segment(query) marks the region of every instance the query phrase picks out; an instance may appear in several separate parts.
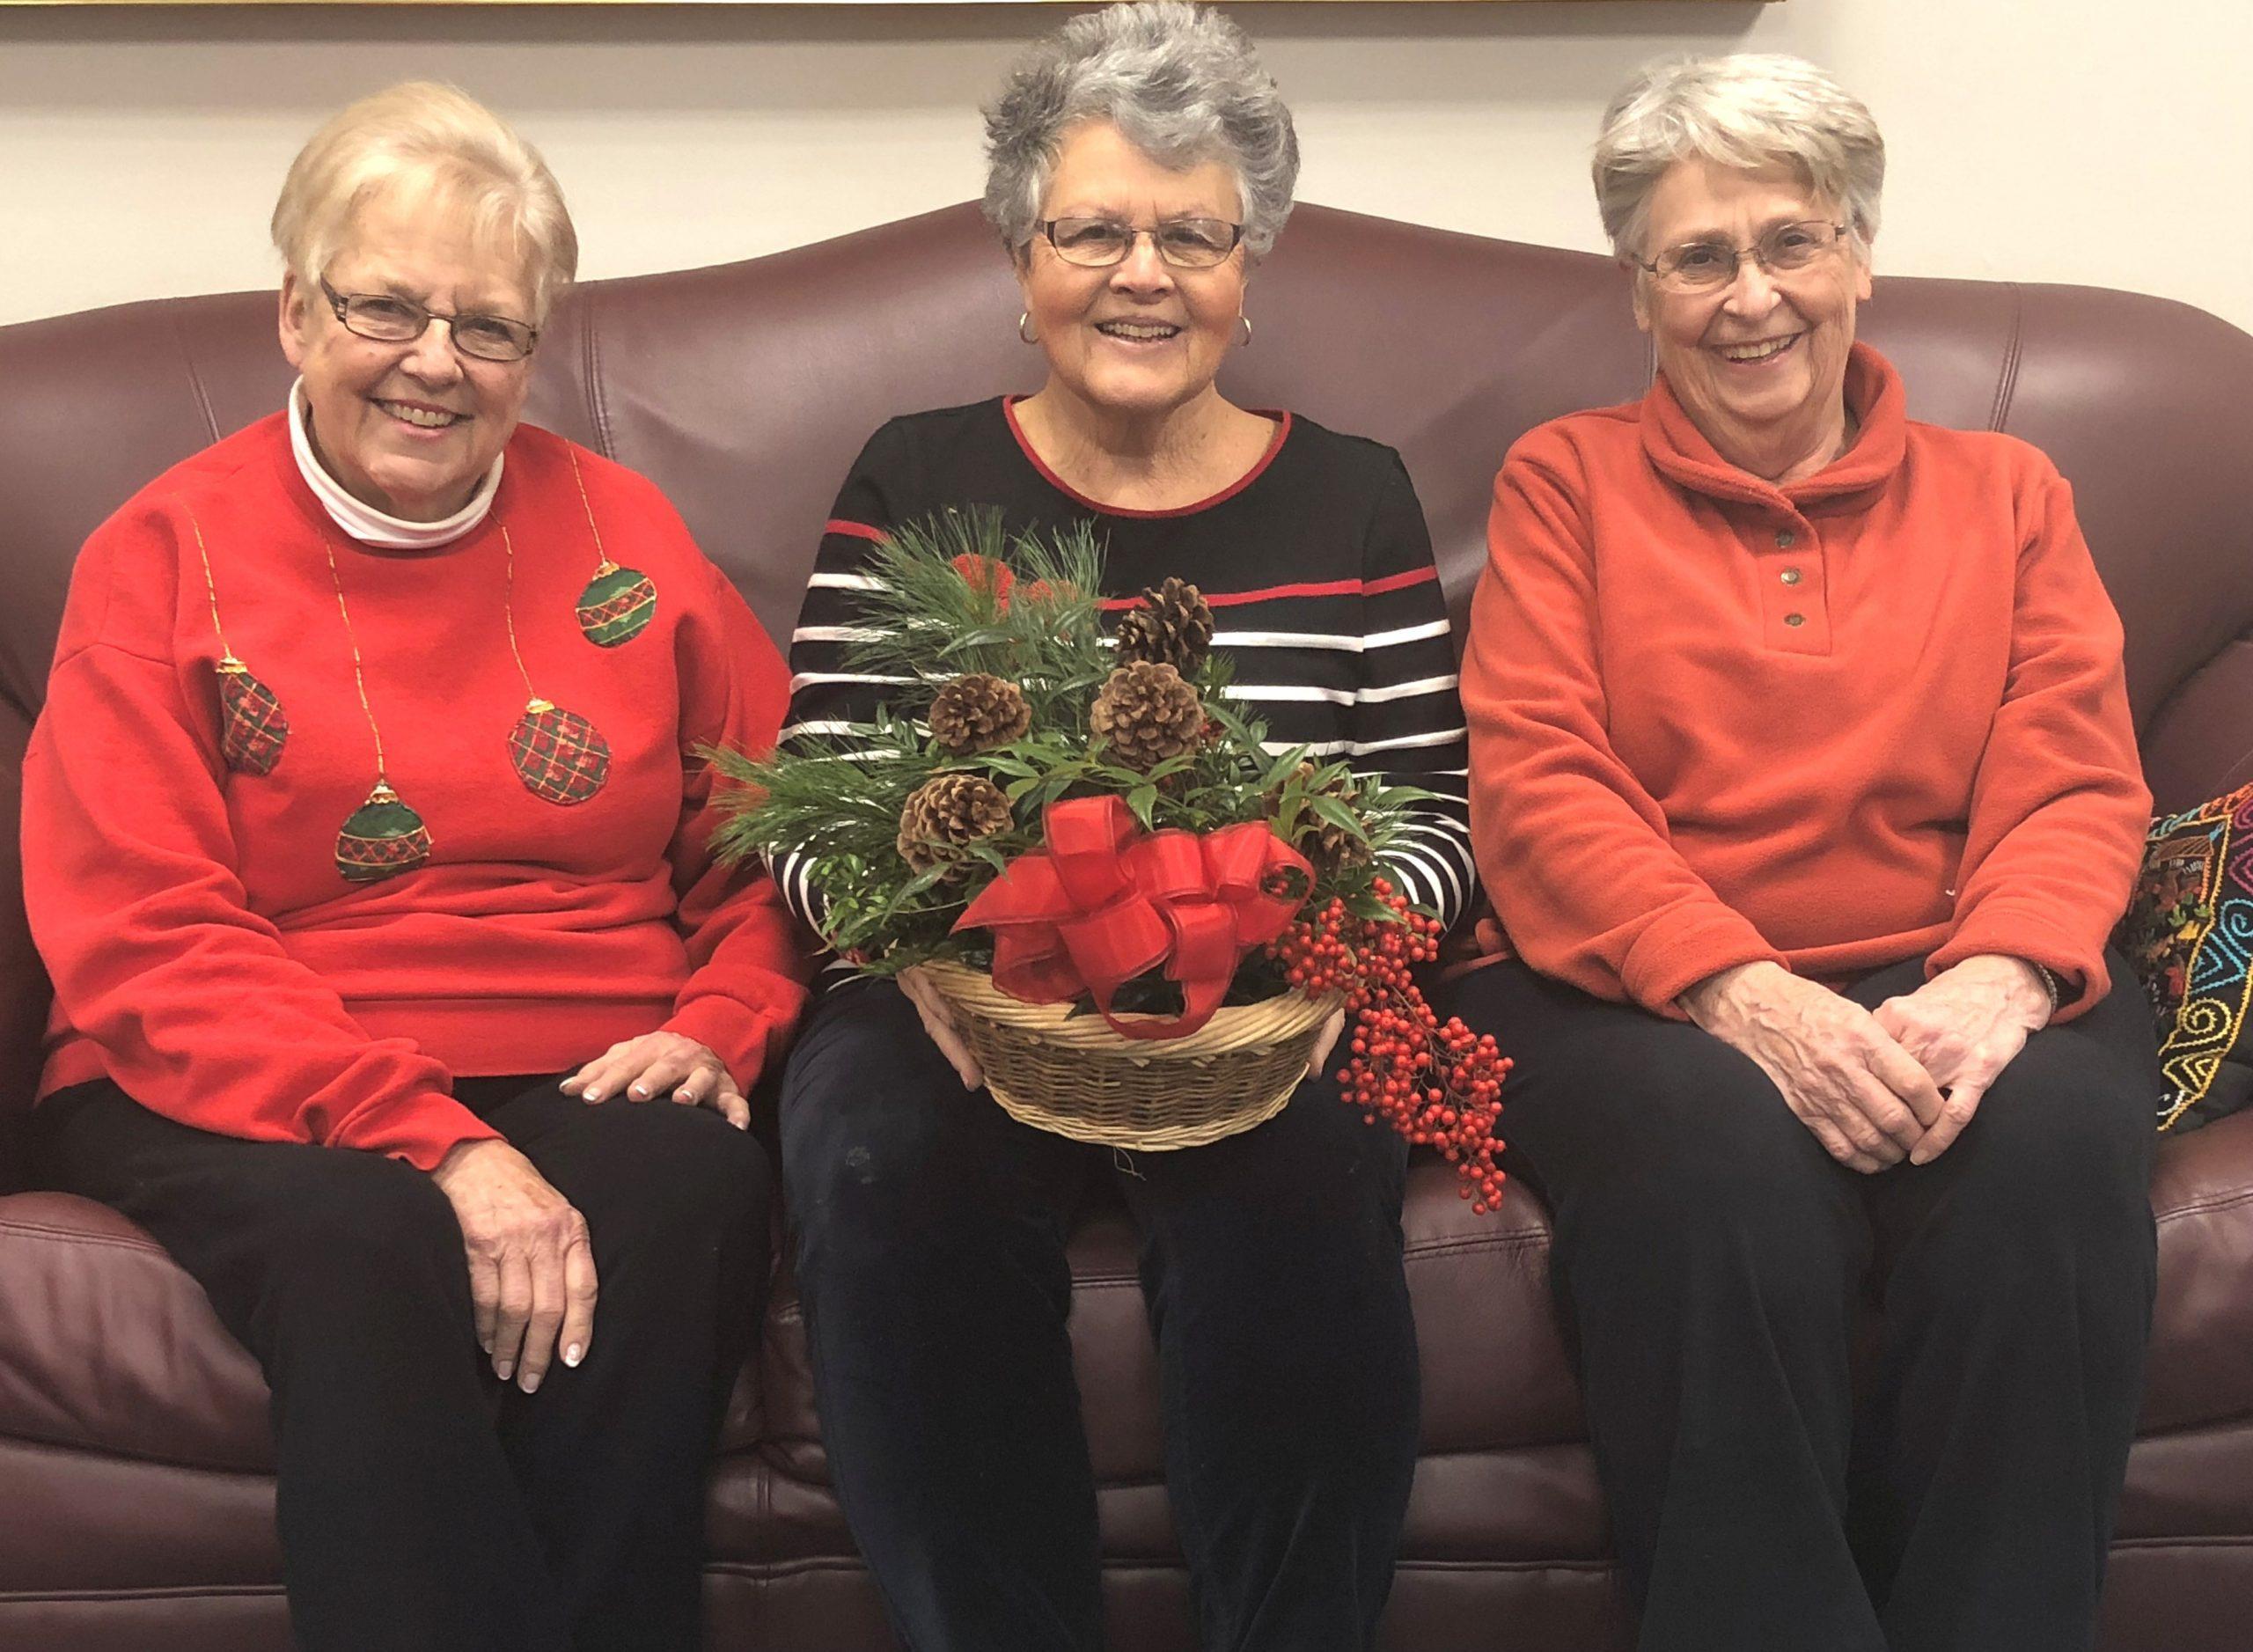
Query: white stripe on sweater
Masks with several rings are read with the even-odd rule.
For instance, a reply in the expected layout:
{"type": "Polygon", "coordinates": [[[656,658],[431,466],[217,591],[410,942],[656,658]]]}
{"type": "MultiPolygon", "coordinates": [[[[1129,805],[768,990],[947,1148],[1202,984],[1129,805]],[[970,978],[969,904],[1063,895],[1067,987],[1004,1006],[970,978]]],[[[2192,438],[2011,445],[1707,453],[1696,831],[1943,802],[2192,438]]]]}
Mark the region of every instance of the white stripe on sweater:
{"type": "Polygon", "coordinates": [[[1374,704],[1454,690],[1458,685],[1458,674],[1450,672],[1446,674],[1361,689],[1354,696],[1357,704],[1374,704]]]}
{"type": "Polygon", "coordinates": [[[1355,695],[1353,691],[1331,689],[1310,685],[1255,685],[1232,684],[1224,691],[1223,698],[1250,701],[1298,702],[1327,702],[1344,705],[1354,704],[1355,695]]]}
{"type": "Polygon", "coordinates": [[[912,676],[862,674],[841,672],[800,672],[790,679],[789,692],[795,695],[803,686],[818,684],[859,683],[886,685],[913,685],[921,679],[912,676]]]}
{"type": "Polygon", "coordinates": [[[1464,885],[1460,874],[1444,859],[1416,846],[1396,840],[1386,850],[1387,857],[1410,857],[1416,866],[1430,869],[1438,875],[1433,878],[1434,892],[1440,892],[1442,888],[1452,897],[1449,900],[1436,903],[1439,911],[1451,913],[1460,909],[1464,899],[1464,885]]]}
{"type": "Polygon", "coordinates": [[[1346,634],[1252,630],[1216,631],[1211,641],[1215,648],[1304,648],[1357,653],[1448,635],[1449,624],[1443,620],[1363,635],[1346,634]]]}

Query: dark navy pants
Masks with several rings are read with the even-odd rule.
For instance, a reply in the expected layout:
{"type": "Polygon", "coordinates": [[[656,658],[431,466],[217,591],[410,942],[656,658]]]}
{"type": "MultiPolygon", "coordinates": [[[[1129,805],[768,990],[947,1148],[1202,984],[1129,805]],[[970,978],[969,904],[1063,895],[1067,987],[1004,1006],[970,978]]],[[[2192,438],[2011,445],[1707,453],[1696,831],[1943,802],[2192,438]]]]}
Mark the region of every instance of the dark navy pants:
{"type": "Polygon", "coordinates": [[[294,1636],[306,1652],[681,1652],[699,1646],[705,1477],[722,1408],[754,1337],[767,1273],[770,1185],[765,1151],[713,1112],[665,1103],[587,1105],[557,1092],[554,1076],[460,1081],[457,1095],[503,1134],[587,1219],[599,1278],[593,1335],[579,1368],[554,1361],[532,1396],[496,1380],[476,1343],[463,1240],[451,1205],[425,1173],[369,1152],[218,1137],[159,1118],[104,1081],[58,1093],[33,1112],[34,1142],[48,1184],[110,1205],[144,1226],[204,1289],[224,1325],[257,1356],[269,1384],[277,1457],[277,1516],[294,1636]]]}
{"type": "MultiPolygon", "coordinates": [[[[1113,1175],[1112,1154],[1017,1124],[983,1093],[966,1093],[895,986],[854,981],[819,1004],[789,1066],[782,1105],[782,1161],[825,1442],[846,1515],[912,1652],[1093,1652],[1102,1645],[1096,1496],[1066,1329],[1071,1298],[1065,1240],[1090,1178],[1113,1175]]],[[[1417,1361],[1401,1256],[1402,1146],[1313,1080],[1268,1124],[1205,1148],[1134,1155],[1118,1181],[1141,1234],[1141,1280],[1160,1361],[1167,1485],[1208,1652],[1346,1652],[1368,1647],[1386,1595],[1416,1454],[1417,1361]]]]}
{"type": "MultiPolygon", "coordinates": [[[[1515,1059],[1501,1123],[1510,1168],[1545,1197],[1554,1218],[1553,1281],[1574,1349],[1623,1569],[1643,1612],[1640,1652],[2072,1652],[2091,1645],[2099,1586],[2137,1413],[2154,1286],[2155,1231],[2147,1197],[2159,1078],[2150,1017],[2125,961],[2114,959],[2112,994],[2081,1019],[2033,1034],[1953,1146],[1933,1164],[1863,1175],[1832,1162],[1754,1062],[1696,1027],[1594,999],[1511,962],[1475,971],[1457,987],[1455,1010],[1515,1059]],[[1884,1327],[1858,1412],[1848,1367],[1863,1304],[1876,1300],[1884,1327]]],[[[1870,1008],[1922,982],[1920,959],[1869,975],[1849,995],[1870,1008]]]]}

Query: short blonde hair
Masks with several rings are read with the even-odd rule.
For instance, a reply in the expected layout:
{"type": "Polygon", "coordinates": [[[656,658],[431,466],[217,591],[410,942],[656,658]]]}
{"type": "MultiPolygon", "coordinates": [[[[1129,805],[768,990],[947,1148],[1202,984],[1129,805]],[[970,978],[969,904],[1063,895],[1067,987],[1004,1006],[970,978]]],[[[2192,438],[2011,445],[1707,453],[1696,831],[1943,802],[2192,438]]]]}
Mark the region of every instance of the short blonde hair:
{"type": "Polygon", "coordinates": [[[435,199],[467,217],[471,235],[511,246],[532,288],[534,324],[541,323],[576,276],[578,240],[559,186],[539,152],[491,111],[456,87],[431,82],[407,82],[361,99],[330,119],[299,151],[285,180],[270,223],[274,244],[301,282],[311,284],[349,243],[357,215],[375,200],[400,195],[435,199]]]}
{"type": "Polygon", "coordinates": [[[1884,142],[1868,109],[1815,63],[1787,55],[1740,54],[1664,61],[1647,67],[1615,96],[1604,114],[1591,169],[1604,229],[1618,255],[1640,259],[1650,197],[1660,178],[1677,162],[1692,158],[1751,171],[1780,166],[1796,172],[1813,190],[1843,208],[1856,247],[1865,257],[1877,231],[1885,165],[1884,142]]]}

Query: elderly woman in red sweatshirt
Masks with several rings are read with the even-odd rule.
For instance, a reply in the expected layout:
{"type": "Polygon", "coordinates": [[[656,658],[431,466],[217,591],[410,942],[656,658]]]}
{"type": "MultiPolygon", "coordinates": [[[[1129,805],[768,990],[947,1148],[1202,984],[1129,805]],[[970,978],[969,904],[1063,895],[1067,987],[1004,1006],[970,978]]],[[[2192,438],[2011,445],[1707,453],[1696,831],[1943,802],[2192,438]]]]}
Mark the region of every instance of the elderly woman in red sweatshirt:
{"type": "Polygon", "coordinates": [[[2076,524],[2067,483],[2027,444],[1909,420],[1900,377],[1853,333],[1877,223],[1883,146],[1866,109],[1816,68],[1790,58],[1740,55],[1649,70],[1612,103],[1594,162],[1598,199],[1660,371],[1640,402],[1564,417],[1527,434],[1501,470],[1464,670],[1475,849],[1515,960],[1473,972],[1461,989],[1464,1017],[1503,1034],[1517,1060],[1506,1119],[1514,1163],[1555,1214],[1554,1270],[1644,1651],[2057,1652],[2087,1645],[2138,1401],[2155,1254],[2146,1186],[2156,1067],[2141,996],[2105,940],[2125,903],[2147,822],[2114,614],[2076,524]],[[1849,1364],[1861,1305],[1873,1289],[1885,1311],[1857,1414],[1849,1364]]]}
{"type": "Polygon", "coordinates": [[[771,883],[714,864],[702,742],[769,743],[786,701],[786,676],[766,635],[648,481],[519,420],[541,323],[575,270],[576,239],[547,167],[496,117],[449,88],[407,84],[345,110],[297,158],[276,208],[282,349],[302,374],[285,407],[165,472],[95,532],[76,567],[48,696],[25,762],[24,842],[30,922],[55,988],[35,1139],[53,1184],[114,1206],[164,1243],[261,1362],[271,1387],[284,1573],[297,1645],[407,1652],[696,1646],[704,1465],[767,1274],[767,1175],[743,1094],[777,1058],[804,999],[799,957],[771,883]]]}

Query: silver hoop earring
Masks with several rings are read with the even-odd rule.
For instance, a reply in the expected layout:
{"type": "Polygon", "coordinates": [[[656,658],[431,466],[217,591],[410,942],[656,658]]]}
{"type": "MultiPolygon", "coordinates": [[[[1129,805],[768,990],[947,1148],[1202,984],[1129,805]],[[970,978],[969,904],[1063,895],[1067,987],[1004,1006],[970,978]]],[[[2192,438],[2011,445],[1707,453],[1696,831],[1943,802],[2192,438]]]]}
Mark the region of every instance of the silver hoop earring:
{"type": "Polygon", "coordinates": [[[1038,334],[1029,330],[1030,315],[1029,311],[1021,312],[1017,332],[1022,342],[1029,345],[1038,343],[1038,334]]]}
{"type": "Polygon", "coordinates": [[[1252,323],[1248,316],[1239,313],[1238,323],[1241,329],[1240,347],[1249,347],[1252,338],[1252,323]]]}

